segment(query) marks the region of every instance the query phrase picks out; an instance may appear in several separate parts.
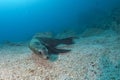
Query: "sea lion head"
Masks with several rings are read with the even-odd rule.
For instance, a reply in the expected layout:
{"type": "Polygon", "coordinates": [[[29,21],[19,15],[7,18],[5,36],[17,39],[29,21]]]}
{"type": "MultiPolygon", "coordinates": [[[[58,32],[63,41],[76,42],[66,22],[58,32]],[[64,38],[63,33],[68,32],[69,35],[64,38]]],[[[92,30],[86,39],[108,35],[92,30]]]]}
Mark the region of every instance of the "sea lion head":
{"type": "Polygon", "coordinates": [[[36,39],[32,39],[30,42],[29,47],[34,53],[45,59],[48,59],[49,55],[48,53],[48,49],[38,40],[36,39]]]}
{"type": "Polygon", "coordinates": [[[42,58],[47,59],[49,58],[48,50],[45,46],[41,46],[41,47],[37,49],[38,54],[41,55],[42,58]]]}

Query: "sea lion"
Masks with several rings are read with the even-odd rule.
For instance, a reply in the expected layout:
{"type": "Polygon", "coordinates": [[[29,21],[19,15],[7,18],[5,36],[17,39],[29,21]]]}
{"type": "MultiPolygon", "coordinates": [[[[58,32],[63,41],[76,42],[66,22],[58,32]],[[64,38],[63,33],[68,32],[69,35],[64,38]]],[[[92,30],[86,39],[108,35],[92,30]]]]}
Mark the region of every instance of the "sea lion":
{"type": "Polygon", "coordinates": [[[67,45],[74,44],[73,39],[75,37],[70,37],[62,39],[51,38],[45,37],[35,37],[30,41],[29,46],[29,48],[36,54],[41,55],[43,58],[48,59],[51,54],[55,54],[64,53],[71,51],[71,50],[62,49],[58,49],[57,46],[61,44],[66,44],[67,45]]]}

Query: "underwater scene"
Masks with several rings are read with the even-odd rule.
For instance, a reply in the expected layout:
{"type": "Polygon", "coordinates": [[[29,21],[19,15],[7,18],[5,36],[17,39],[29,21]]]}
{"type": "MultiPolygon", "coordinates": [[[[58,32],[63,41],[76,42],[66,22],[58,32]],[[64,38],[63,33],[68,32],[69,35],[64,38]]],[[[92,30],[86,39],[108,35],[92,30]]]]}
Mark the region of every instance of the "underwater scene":
{"type": "Polygon", "coordinates": [[[120,80],[120,0],[0,0],[0,80],[120,80]]]}

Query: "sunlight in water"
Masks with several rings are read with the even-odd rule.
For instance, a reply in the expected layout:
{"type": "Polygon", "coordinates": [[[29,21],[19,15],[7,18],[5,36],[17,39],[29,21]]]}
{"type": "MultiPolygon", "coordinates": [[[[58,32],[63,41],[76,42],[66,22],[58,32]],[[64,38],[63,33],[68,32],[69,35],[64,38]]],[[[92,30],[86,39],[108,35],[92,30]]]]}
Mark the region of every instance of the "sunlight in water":
{"type": "Polygon", "coordinates": [[[30,5],[36,3],[37,3],[38,0],[0,0],[0,7],[12,7],[19,6],[30,5]]]}

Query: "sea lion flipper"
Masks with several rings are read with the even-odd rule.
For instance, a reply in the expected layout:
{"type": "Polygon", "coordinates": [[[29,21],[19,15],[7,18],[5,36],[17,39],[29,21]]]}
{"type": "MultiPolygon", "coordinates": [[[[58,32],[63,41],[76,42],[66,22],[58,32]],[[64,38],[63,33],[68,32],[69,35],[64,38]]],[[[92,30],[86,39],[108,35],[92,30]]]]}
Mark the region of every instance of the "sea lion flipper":
{"type": "Polygon", "coordinates": [[[55,47],[60,44],[68,44],[66,45],[74,44],[74,40],[73,42],[74,37],[70,37],[62,39],[56,39],[50,38],[40,37],[36,37],[45,45],[46,45],[50,46],[55,47]]]}
{"type": "Polygon", "coordinates": [[[49,53],[55,54],[64,53],[71,51],[72,50],[60,49],[59,49],[52,47],[47,48],[49,49],[49,53]]]}
{"type": "Polygon", "coordinates": [[[60,49],[56,49],[56,47],[54,51],[57,53],[66,53],[72,50],[60,49]]]}
{"type": "Polygon", "coordinates": [[[74,40],[73,42],[74,37],[70,37],[62,39],[60,41],[61,44],[68,44],[66,45],[74,44],[74,40]]]}

